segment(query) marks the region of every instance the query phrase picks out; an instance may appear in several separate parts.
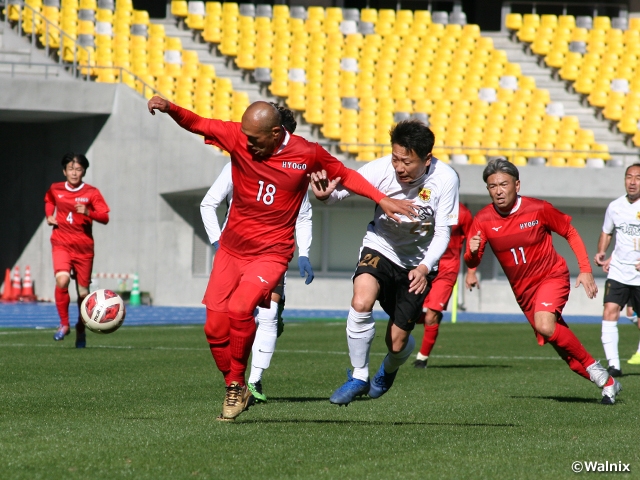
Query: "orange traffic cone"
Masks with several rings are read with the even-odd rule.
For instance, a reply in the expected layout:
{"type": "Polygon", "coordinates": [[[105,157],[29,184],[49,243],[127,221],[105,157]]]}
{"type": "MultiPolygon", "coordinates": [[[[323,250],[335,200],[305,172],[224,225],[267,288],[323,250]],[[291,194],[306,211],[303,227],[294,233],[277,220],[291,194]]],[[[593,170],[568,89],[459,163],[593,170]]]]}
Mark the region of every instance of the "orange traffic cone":
{"type": "Polygon", "coordinates": [[[36,298],[34,294],[33,285],[31,278],[30,271],[30,267],[26,265],[25,271],[25,275],[20,296],[20,300],[24,302],[32,302],[36,300],[36,298]]]}
{"type": "Polygon", "coordinates": [[[13,291],[11,283],[11,272],[9,268],[6,269],[4,284],[4,289],[2,295],[0,299],[1,301],[6,302],[13,301],[14,299],[13,295],[13,291]]]}
{"type": "Polygon", "coordinates": [[[12,285],[13,289],[13,297],[14,299],[18,299],[21,293],[21,284],[20,271],[19,266],[15,266],[13,276],[13,281],[12,285]]]}

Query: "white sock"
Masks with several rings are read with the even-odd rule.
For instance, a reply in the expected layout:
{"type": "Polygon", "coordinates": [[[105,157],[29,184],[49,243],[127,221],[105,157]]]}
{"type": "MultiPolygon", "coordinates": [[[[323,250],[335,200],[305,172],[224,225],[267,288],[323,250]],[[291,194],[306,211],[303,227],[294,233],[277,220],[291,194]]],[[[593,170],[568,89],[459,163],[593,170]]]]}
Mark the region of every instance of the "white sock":
{"type": "Polygon", "coordinates": [[[372,312],[358,312],[351,307],[348,315],[346,332],[350,358],[353,369],[353,378],[361,380],[365,382],[369,380],[369,354],[371,345],[375,336],[375,324],[373,320],[372,312]]]}
{"type": "Polygon", "coordinates": [[[411,334],[409,336],[407,343],[404,349],[397,353],[389,352],[385,358],[383,362],[385,372],[390,373],[394,372],[402,365],[406,362],[411,355],[415,346],[415,340],[411,334]]]}
{"type": "Polygon", "coordinates": [[[277,318],[278,304],[272,301],[270,309],[262,308],[258,308],[257,320],[258,326],[256,332],[256,336],[252,348],[251,370],[248,382],[253,383],[260,381],[264,370],[268,368],[276,346],[277,336],[277,318]]]}
{"type": "Polygon", "coordinates": [[[416,358],[417,360],[426,361],[428,359],[428,355],[424,355],[419,352],[418,351],[416,358]]]}
{"type": "Polygon", "coordinates": [[[606,358],[608,362],[608,366],[620,369],[620,364],[618,348],[619,336],[617,322],[602,320],[602,334],[601,338],[606,358]]]}

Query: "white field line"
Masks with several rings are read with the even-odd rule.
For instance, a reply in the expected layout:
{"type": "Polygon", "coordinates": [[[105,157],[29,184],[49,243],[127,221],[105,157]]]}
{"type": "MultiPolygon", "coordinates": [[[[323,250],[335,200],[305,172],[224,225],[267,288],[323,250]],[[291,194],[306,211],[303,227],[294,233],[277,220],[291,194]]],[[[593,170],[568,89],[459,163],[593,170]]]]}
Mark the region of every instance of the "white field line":
{"type": "MultiPolygon", "coordinates": [[[[562,360],[558,357],[516,356],[498,356],[492,355],[488,356],[472,355],[432,355],[431,358],[471,360],[562,360]]],[[[164,347],[160,346],[152,347],[116,345],[90,345],[86,348],[125,350],[147,350],[170,351],[205,351],[205,348],[185,347],[164,347]]],[[[276,353],[289,354],[328,355],[347,355],[349,352],[341,351],[296,350],[277,349],[276,353]]],[[[19,348],[23,347],[60,348],[58,343],[38,344],[10,343],[10,344],[0,343],[0,347],[12,347],[19,348]]],[[[383,356],[387,354],[383,353],[371,352],[371,355],[378,356],[383,356]]]]}

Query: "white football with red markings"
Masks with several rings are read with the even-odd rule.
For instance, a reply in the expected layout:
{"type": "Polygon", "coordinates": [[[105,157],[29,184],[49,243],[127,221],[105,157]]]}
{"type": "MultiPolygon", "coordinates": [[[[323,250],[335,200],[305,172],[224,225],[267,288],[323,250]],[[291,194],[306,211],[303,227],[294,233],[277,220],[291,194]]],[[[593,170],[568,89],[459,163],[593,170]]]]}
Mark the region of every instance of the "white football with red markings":
{"type": "Polygon", "coordinates": [[[117,330],[121,326],[124,321],[126,312],[124,303],[121,297],[116,293],[110,290],[100,289],[89,294],[83,301],[80,308],[81,317],[83,322],[88,329],[97,333],[111,333],[117,330]]]}

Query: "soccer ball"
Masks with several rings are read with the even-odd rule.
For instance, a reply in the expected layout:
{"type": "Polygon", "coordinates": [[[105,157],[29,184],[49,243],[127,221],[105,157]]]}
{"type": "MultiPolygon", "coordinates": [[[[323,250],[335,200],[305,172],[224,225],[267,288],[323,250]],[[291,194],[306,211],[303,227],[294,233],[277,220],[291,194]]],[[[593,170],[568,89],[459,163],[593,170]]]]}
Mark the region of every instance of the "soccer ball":
{"type": "Polygon", "coordinates": [[[83,322],[88,329],[94,332],[107,334],[115,331],[121,326],[124,321],[126,312],[123,300],[118,294],[110,290],[100,289],[89,294],[83,301],[80,308],[81,317],[83,322]]]}

